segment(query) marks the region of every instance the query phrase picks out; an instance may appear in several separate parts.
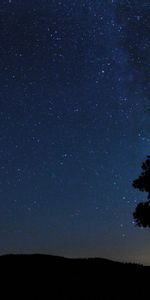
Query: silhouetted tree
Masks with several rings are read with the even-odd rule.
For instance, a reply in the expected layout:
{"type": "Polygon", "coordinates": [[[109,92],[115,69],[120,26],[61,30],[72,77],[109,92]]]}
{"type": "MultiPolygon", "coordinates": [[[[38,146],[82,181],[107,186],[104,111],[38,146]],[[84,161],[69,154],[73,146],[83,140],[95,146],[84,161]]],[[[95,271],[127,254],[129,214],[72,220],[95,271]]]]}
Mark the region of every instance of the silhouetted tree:
{"type": "MultiPolygon", "coordinates": [[[[143,162],[142,167],[142,172],[138,179],[134,180],[132,184],[134,188],[138,188],[141,191],[147,192],[148,193],[148,197],[146,198],[150,199],[150,156],[147,156],[147,158],[145,162],[143,162]]],[[[140,203],[138,204],[133,214],[133,216],[137,225],[140,227],[150,227],[150,200],[147,201],[142,203],[140,203]]]]}
{"type": "Polygon", "coordinates": [[[147,202],[139,203],[137,206],[133,214],[133,216],[137,225],[140,227],[150,227],[150,201],[145,201],[147,202]]]}

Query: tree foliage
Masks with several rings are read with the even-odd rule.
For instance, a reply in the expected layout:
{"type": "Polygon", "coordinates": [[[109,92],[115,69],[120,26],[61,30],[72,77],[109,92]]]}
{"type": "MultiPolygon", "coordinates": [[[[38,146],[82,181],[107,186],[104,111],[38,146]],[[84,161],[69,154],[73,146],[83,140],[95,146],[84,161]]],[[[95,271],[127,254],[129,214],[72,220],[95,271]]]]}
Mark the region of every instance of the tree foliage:
{"type": "Polygon", "coordinates": [[[143,192],[147,192],[148,194],[147,199],[149,200],[138,204],[134,212],[133,211],[133,216],[136,223],[139,227],[150,227],[150,186],[150,156],[147,156],[147,157],[146,161],[142,163],[142,172],[138,179],[134,180],[132,184],[134,188],[136,188],[143,192]]]}

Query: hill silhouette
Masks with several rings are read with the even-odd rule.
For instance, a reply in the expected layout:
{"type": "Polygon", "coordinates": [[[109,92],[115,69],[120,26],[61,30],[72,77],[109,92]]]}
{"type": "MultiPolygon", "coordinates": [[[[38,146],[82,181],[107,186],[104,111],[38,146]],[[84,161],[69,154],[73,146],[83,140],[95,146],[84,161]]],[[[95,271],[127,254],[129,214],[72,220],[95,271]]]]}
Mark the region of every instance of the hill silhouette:
{"type": "Polygon", "coordinates": [[[5,255],[0,257],[0,268],[2,277],[1,284],[2,290],[4,287],[5,294],[11,291],[11,296],[15,295],[21,290],[21,294],[27,297],[24,298],[43,299],[89,299],[93,300],[98,299],[144,299],[148,299],[149,289],[150,267],[135,264],[115,262],[110,260],[98,258],[80,259],[72,259],[54,256],[37,254],[35,255],[5,255]]]}

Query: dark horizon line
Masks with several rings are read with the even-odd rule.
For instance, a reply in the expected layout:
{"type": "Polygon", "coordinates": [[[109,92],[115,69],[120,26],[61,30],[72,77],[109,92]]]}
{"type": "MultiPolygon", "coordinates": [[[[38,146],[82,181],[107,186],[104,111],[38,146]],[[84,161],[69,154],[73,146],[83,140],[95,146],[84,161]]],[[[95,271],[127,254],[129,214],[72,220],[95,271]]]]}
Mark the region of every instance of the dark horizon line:
{"type": "Polygon", "coordinates": [[[74,261],[77,260],[83,261],[94,260],[92,261],[96,260],[108,262],[113,263],[134,265],[139,266],[146,267],[150,267],[150,265],[144,265],[144,264],[139,262],[123,261],[116,260],[103,257],[70,257],[58,255],[42,253],[21,253],[15,252],[17,253],[12,253],[0,254],[0,258],[5,257],[9,257],[16,256],[14,257],[25,256],[32,256],[36,257],[36,256],[50,257],[55,259],[56,257],[57,259],[72,260],[74,261]]]}

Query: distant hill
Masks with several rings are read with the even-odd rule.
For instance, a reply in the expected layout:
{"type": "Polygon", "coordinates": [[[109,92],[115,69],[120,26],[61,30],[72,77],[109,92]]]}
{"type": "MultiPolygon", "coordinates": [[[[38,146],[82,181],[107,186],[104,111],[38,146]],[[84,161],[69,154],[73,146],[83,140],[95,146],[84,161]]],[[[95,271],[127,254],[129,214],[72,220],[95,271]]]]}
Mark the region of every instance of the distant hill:
{"type": "Polygon", "coordinates": [[[0,256],[0,271],[2,276],[1,285],[3,288],[5,285],[5,293],[10,290],[16,293],[21,287],[22,296],[28,291],[28,299],[41,296],[39,299],[63,299],[68,300],[77,299],[89,299],[93,300],[98,299],[103,300],[120,299],[150,299],[149,293],[150,279],[150,267],[145,267],[141,265],[126,263],[115,262],[110,260],[98,258],[80,259],[72,259],[55,256],[35,254],[31,255],[8,255],[0,256]]]}

